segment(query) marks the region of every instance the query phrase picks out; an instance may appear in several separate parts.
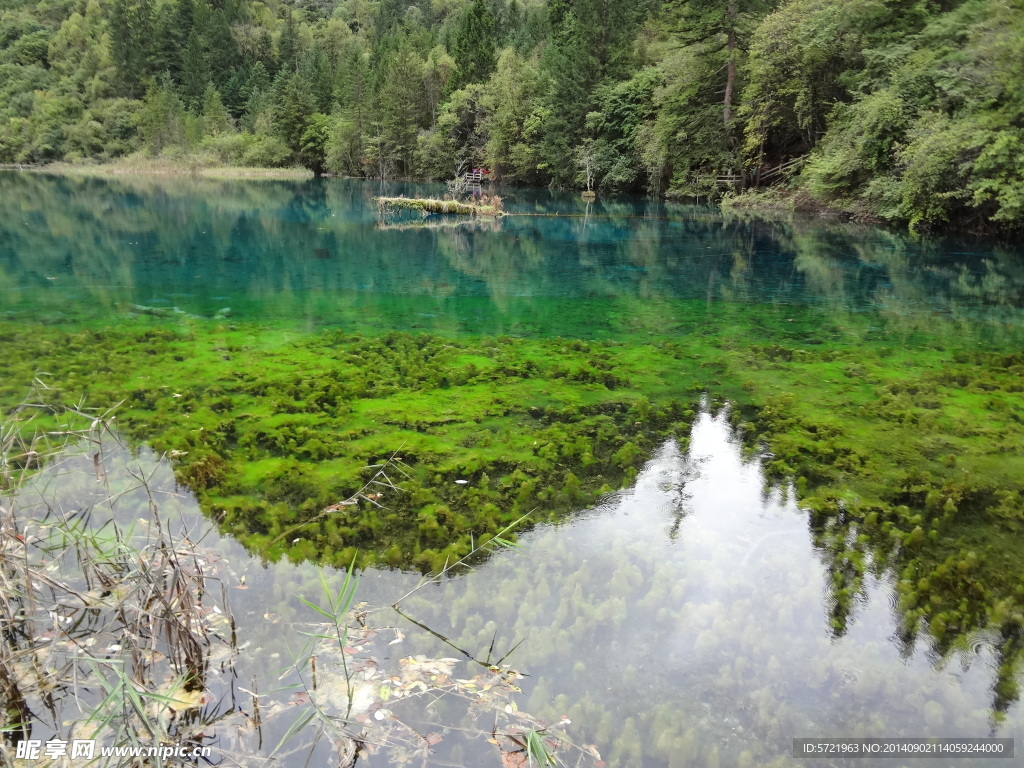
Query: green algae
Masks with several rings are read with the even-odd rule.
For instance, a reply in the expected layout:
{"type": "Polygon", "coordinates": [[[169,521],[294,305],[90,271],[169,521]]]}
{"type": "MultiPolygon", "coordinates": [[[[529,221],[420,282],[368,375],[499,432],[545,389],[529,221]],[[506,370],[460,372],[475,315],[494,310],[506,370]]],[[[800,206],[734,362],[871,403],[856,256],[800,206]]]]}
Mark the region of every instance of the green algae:
{"type": "MultiPolygon", "coordinates": [[[[256,335],[252,329],[213,328],[206,330],[87,331],[55,334],[49,342],[42,331],[10,335],[4,346],[8,359],[33,360],[46,374],[52,398],[85,397],[94,404],[123,400],[118,423],[128,434],[175,458],[177,479],[197,494],[205,509],[254,552],[275,560],[279,555],[344,564],[358,550],[361,566],[377,561],[437,570],[533,509],[532,521],[555,519],[630,481],[655,444],[669,435],[684,434],[693,411],[666,397],[654,404],[640,392],[659,389],[650,379],[674,359],[653,348],[645,362],[659,364],[643,370],[616,345],[555,340],[531,341],[501,337],[473,342],[396,333],[376,339],[333,332],[311,337],[256,335]],[[409,473],[379,506],[370,500],[342,507],[324,520],[320,510],[352,495],[373,473],[368,468],[397,451],[409,473]]],[[[1,396],[13,399],[19,390],[11,376],[1,396]]]]}
{"type": "Polygon", "coordinates": [[[178,480],[197,494],[205,510],[257,554],[344,564],[352,559],[438,571],[528,511],[533,521],[556,520],[630,481],[655,445],[669,435],[685,436],[701,396],[732,402],[731,418],[751,451],[769,449],[764,471],[777,483],[789,482],[808,511],[835,576],[832,630],[842,635],[869,567],[901,573],[901,602],[911,634],[926,626],[940,650],[981,627],[998,627],[1013,648],[1022,607],[1020,528],[1024,434],[1019,355],[924,345],[863,344],[856,317],[830,323],[794,308],[759,313],[760,324],[751,323],[743,308],[727,307],[705,317],[702,333],[680,340],[628,345],[592,340],[447,337],[390,333],[377,338],[334,331],[304,334],[211,323],[156,327],[141,319],[121,330],[57,331],[39,328],[6,334],[2,352],[11,363],[0,397],[14,403],[37,371],[46,371],[52,398],[85,398],[97,407],[124,400],[119,418],[123,430],[175,458],[178,480]],[[320,510],[348,497],[370,477],[372,466],[397,450],[412,473],[379,506],[365,500],[324,518],[320,510]]]}
{"type": "MultiPolygon", "coordinates": [[[[951,649],[946,670],[903,661],[889,648],[887,610],[865,617],[860,636],[845,642],[821,632],[822,570],[807,540],[804,512],[776,497],[764,502],[758,482],[761,462],[744,463],[738,444],[726,444],[726,472],[745,493],[717,506],[717,497],[727,493],[712,470],[703,480],[685,472],[687,462],[697,475],[723,459],[702,460],[719,450],[700,435],[710,418],[699,415],[689,458],[671,443],[629,491],[609,500],[600,511],[559,527],[541,526],[521,539],[522,552],[493,558],[486,566],[427,587],[402,602],[403,610],[478,659],[490,648],[507,649],[526,638],[512,661],[526,675],[519,707],[554,724],[564,717],[573,742],[595,745],[608,766],[709,764],[717,759],[720,765],[796,765],[788,756],[793,733],[983,735],[991,728],[984,703],[989,661],[968,645],[951,649]],[[687,489],[687,522],[678,541],[667,535],[681,481],[687,489]],[[733,527],[715,527],[732,515],[733,527]],[[762,545],[764,531],[775,536],[762,545]]],[[[253,644],[248,653],[262,693],[281,685],[274,651],[292,659],[294,634],[283,629],[309,618],[297,595],[317,600],[322,573],[336,590],[344,572],[309,563],[262,568],[229,545],[228,557],[213,564],[230,589],[241,637],[253,644]],[[248,591],[233,591],[241,574],[249,577],[248,591]]],[[[162,477],[153,487],[158,496],[194,511],[189,494],[176,494],[168,463],[105,452],[107,463],[127,468],[111,475],[111,491],[118,493],[134,479],[127,471],[162,477]]],[[[76,473],[65,466],[49,468],[39,484],[53,491],[52,507],[70,509],[97,488],[90,454],[85,454],[76,473]]],[[[362,599],[385,606],[416,585],[417,575],[376,568],[364,574],[362,599]]],[[[381,657],[412,654],[453,655],[436,637],[399,622],[406,634],[402,645],[388,646],[393,633],[382,634],[381,657]]],[[[140,490],[117,500],[127,520],[150,515],[148,496],[140,490]]],[[[436,758],[461,765],[485,764],[481,757],[452,751],[436,758]]],[[[458,726],[443,710],[429,709],[433,721],[458,726]]],[[[1001,728],[1012,733],[1020,721],[1019,708],[1001,728]]],[[[247,684],[250,677],[243,668],[232,678],[247,684]]],[[[718,431],[729,437],[722,411],[718,431]]]]}

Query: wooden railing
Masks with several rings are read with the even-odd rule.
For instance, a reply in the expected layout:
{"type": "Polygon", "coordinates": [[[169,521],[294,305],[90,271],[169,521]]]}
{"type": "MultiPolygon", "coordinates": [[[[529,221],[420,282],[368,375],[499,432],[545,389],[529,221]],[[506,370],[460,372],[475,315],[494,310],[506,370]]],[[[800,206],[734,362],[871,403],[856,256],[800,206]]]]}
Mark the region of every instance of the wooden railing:
{"type": "Polygon", "coordinates": [[[753,187],[758,187],[772,183],[788,176],[807,160],[808,156],[806,154],[769,167],[763,166],[750,172],[734,173],[730,170],[727,174],[716,176],[714,181],[717,186],[743,189],[753,187]]]}
{"type": "Polygon", "coordinates": [[[450,191],[453,195],[457,196],[465,194],[474,194],[478,195],[482,193],[482,183],[492,180],[490,174],[478,169],[466,172],[447,183],[450,191]]]}
{"type": "Polygon", "coordinates": [[[755,173],[755,184],[762,184],[773,179],[777,179],[788,174],[796,169],[805,162],[808,157],[806,154],[781,163],[777,166],[755,173]]]}

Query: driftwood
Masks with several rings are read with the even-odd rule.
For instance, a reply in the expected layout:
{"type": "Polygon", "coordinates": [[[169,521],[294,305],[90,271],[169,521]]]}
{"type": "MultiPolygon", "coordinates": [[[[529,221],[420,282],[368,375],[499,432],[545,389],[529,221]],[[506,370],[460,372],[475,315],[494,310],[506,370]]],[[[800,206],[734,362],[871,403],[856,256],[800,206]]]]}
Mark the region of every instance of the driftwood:
{"type": "Polygon", "coordinates": [[[451,214],[490,217],[500,216],[504,214],[496,205],[478,205],[451,200],[425,199],[398,197],[375,197],[374,200],[382,214],[392,209],[401,208],[418,211],[422,213],[451,214]]]}

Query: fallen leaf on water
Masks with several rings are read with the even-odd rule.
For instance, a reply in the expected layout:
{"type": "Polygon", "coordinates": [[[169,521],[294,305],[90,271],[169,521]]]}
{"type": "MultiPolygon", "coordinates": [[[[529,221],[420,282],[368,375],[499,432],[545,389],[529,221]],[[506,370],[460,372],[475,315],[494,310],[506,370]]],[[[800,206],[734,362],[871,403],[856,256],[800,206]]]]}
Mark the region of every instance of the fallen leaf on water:
{"type": "Polygon", "coordinates": [[[174,684],[169,684],[157,693],[171,700],[162,703],[170,709],[178,712],[201,707],[206,700],[204,690],[200,690],[188,691],[177,689],[174,684]]]}

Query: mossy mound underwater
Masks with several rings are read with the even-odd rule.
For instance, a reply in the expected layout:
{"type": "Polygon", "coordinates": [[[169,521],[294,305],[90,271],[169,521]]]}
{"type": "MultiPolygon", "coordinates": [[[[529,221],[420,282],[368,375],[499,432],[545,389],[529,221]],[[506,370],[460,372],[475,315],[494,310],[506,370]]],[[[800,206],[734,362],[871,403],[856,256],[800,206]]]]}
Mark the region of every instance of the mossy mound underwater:
{"type": "MultiPolygon", "coordinates": [[[[150,330],[135,336],[104,331],[63,337],[61,353],[111,342],[120,349],[104,366],[110,374],[136,368],[137,355],[170,369],[148,386],[135,379],[118,419],[124,430],[174,458],[178,479],[197,494],[205,508],[254,552],[266,558],[316,559],[338,565],[384,563],[438,572],[530,511],[530,523],[556,519],[631,481],[646,455],[666,436],[685,434],[694,411],[669,398],[654,405],[626,381],[621,349],[598,343],[490,339],[477,343],[395,333],[376,339],[332,333],[272,350],[228,341],[200,352],[191,340],[168,330],[150,330]],[[359,498],[352,497],[392,457],[398,468],[359,498]],[[379,499],[393,482],[403,490],[379,499]],[[208,383],[194,385],[201,368],[208,383]]],[[[225,330],[226,337],[252,343],[247,332],[225,330]]]]}

